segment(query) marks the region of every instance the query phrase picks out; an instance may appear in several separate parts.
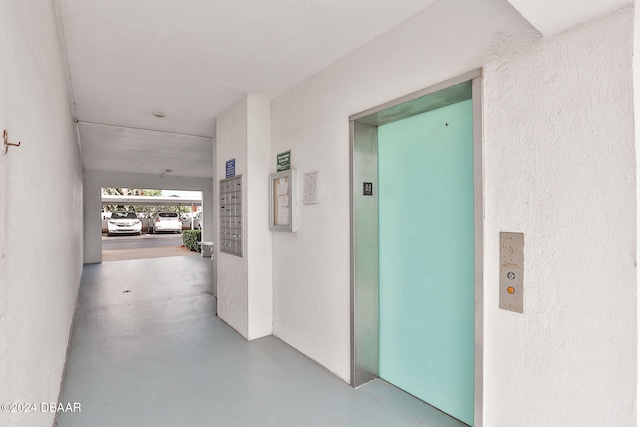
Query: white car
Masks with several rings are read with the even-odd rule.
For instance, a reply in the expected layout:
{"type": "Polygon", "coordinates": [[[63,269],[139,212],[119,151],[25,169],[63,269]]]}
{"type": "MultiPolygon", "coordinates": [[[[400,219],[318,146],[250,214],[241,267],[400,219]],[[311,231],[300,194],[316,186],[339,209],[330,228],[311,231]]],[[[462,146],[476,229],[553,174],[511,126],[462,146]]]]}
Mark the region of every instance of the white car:
{"type": "Polygon", "coordinates": [[[197,212],[193,212],[183,213],[181,217],[183,225],[183,229],[191,229],[193,220],[193,229],[200,230],[202,229],[202,210],[197,212]]]}
{"type": "Polygon", "coordinates": [[[135,212],[125,211],[116,211],[111,213],[111,216],[107,223],[107,233],[109,237],[115,234],[142,234],[142,223],[138,218],[135,212]]]}
{"type": "Polygon", "coordinates": [[[182,222],[177,212],[158,212],[150,219],[149,226],[149,233],[167,232],[171,232],[182,233],[182,222]]]}

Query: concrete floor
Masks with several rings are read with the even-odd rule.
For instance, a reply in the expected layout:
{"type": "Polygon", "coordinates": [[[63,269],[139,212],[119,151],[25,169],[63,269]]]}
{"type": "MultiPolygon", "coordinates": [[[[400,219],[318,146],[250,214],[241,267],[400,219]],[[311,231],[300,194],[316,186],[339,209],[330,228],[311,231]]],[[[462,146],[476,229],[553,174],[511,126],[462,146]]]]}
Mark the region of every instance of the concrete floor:
{"type": "Polygon", "coordinates": [[[170,234],[144,234],[140,236],[119,235],[115,236],[102,236],[102,262],[150,258],[155,258],[177,256],[192,256],[201,254],[189,250],[183,246],[182,235],[170,234]]]}
{"type": "Polygon", "coordinates": [[[166,233],[160,234],[150,234],[144,233],[141,235],[122,235],[108,236],[105,234],[102,235],[102,249],[105,250],[132,249],[160,247],[177,247],[184,243],[182,234],[170,234],[166,233]]]}
{"type": "Polygon", "coordinates": [[[210,293],[211,262],[209,258],[193,257],[172,257],[167,258],[120,261],[85,266],[70,351],[61,393],[60,403],[81,403],[81,412],[59,413],[56,422],[59,427],[142,426],[234,426],[414,426],[461,427],[461,423],[381,380],[377,380],[355,390],[322,367],[273,336],[248,342],[215,315],[215,300],[210,293]]]}
{"type": "Polygon", "coordinates": [[[149,258],[156,258],[182,256],[201,256],[201,254],[190,250],[186,248],[176,247],[154,247],[150,248],[125,249],[107,250],[102,250],[102,262],[140,259],[149,258]]]}

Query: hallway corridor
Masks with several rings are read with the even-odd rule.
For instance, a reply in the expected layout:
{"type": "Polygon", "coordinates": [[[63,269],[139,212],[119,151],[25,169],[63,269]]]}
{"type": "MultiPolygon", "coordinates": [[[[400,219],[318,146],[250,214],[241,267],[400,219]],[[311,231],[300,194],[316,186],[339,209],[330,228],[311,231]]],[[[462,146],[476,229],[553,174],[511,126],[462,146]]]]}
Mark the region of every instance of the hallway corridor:
{"type": "Polygon", "coordinates": [[[165,258],[120,261],[85,266],[69,357],[59,402],[81,403],[81,413],[59,413],[56,422],[59,427],[140,426],[234,426],[461,426],[464,425],[386,383],[379,380],[355,390],[323,368],[273,336],[248,342],[215,315],[214,299],[210,293],[211,262],[206,257],[171,257],[165,258]]]}

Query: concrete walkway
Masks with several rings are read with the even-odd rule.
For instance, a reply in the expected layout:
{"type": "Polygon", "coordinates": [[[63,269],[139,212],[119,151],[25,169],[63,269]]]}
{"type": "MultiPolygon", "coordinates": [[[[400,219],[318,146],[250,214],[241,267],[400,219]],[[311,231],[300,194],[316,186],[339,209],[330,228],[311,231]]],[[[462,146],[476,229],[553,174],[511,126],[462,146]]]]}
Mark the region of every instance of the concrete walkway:
{"type": "Polygon", "coordinates": [[[186,248],[176,246],[174,247],[142,248],[128,249],[104,250],[102,252],[102,258],[103,262],[112,261],[143,259],[182,256],[200,256],[200,253],[192,251],[186,248]]]}
{"type": "Polygon", "coordinates": [[[105,234],[102,235],[102,250],[128,249],[179,246],[183,243],[183,234],[148,234],[144,233],[141,235],[124,235],[108,236],[105,234]]]}
{"type": "Polygon", "coordinates": [[[354,391],[336,376],[273,336],[248,342],[215,315],[215,301],[210,292],[212,268],[210,259],[193,256],[111,262],[85,266],[70,351],[59,402],[81,404],[81,412],[59,413],[56,422],[59,427],[208,426],[228,427],[259,426],[285,427],[290,426],[408,426],[459,427],[464,425],[379,379],[354,391]]]}

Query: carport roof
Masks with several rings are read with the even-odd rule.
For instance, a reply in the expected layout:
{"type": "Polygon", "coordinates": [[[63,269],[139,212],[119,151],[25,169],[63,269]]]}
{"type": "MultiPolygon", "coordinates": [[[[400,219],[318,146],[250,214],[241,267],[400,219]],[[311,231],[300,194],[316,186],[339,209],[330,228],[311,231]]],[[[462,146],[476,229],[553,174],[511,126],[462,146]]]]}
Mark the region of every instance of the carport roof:
{"type": "Polygon", "coordinates": [[[151,196],[131,196],[109,195],[102,195],[102,204],[131,205],[152,205],[175,206],[179,206],[202,205],[202,198],[167,197],[151,196]]]}

